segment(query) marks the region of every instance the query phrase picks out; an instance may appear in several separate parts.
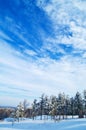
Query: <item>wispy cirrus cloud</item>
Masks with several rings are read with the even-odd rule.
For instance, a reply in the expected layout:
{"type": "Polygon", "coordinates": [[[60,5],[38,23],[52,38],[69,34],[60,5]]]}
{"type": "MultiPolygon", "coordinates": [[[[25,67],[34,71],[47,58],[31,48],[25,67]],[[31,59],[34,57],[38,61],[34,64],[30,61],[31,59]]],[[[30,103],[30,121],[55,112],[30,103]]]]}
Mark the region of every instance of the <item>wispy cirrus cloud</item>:
{"type": "Polygon", "coordinates": [[[82,85],[85,90],[86,66],[86,40],[85,36],[86,34],[85,30],[86,26],[86,17],[85,9],[84,4],[85,6],[85,1],[78,0],[74,1],[70,0],[71,1],[65,0],[66,1],[61,0],[59,1],[55,0],[43,1],[37,1],[33,3],[32,0],[28,1],[21,0],[23,2],[18,1],[14,1],[14,7],[11,6],[12,2],[10,1],[9,5],[5,5],[2,3],[4,9],[2,12],[0,19],[0,25],[1,29],[0,34],[0,88],[1,90],[0,95],[0,99],[4,101],[0,104],[5,104],[5,98],[13,105],[13,100],[15,105],[21,100],[25,98],[31,101],[35,98],[39,98],[39,97],[43,92],[49,95],[53,94],[57,95],[60,92],[64,92],[67,94],[73,95],[77,91],[82,91],[82,85]],[[21,9],[18,12],[15,10],[19,8],[21,9]],[[6,21],[3,23],[4,19],[6,21]],[[16,94],[18,96],[15,98],[16,94]]]}
{"type": "Polygon", "coordinates": [[[67,44],[72,44],[74,47],[74,49],[84,49],[86,46],[85,41],[86,41],[85,37],[86,33],[85,31],[86,25],[85,20],[86,22],[85,17],[86,15],[84,6],[86,3],[85,1],[80,1],[82,0],[76,1],[70,1],[70,2],[66,0],[67,1],[56,1],[58,0],[54,1],[50,0],[49,2],[38,2],[38,6],[44,10],[48,15],[50,17],[53,24],[52,25],[54,29],[55,37],[51,39],[50,37],[50,41],[53,42],[52,39],[58,44],[58,43],[67,44]],[[81,5],[81,9],[80,7],[81,5]]]}
{"type": "MultiPolygon", "coordinates": [[[[67,94],[71,93],[71,90],[74,94],[77,90],[81,90],[81,86],[82,84],[84,89],[85,87],[85,75],[86,77],[85,70],[85,64],[80,64],[80,59],[78,58],[74,59],[73,57],[66,57],[59,61],[54,61],[51,59],[47,57],[46,58],[42,58],[35,62],[36,61],[34,61],[23,59],[15,54],[16,52],[11,48],[7,45],[2,48],[0,47],[3,51],[2,50],[1,54],[3,57],[4,63],[1,59],[0,64],[1,71],[0,76],[0,86],[4,87],[3,88],[3,92],[6,93],[7,90],[10,94],[8,94],[10,98],[12,97],[13,99],[12,93],[14,93],[14,99],[17,93],[18,95],[19,100],[16,101],[18,101],[22,100],[24,98],[29,98],[27,99],[31,101],[34,99],[32,98],[38,97],[43,93],[45,93],[49,95],[54,93],[56,95],[60,92],[66,92],[67,94]],[[21,91],[21,89],[27,90],[25,91],[21,91]],[[10,87],[8,90],[7,86],[11,86],[10,87]],[[14,89],[15,86],[17,89],[18,90],[14,89]],[[81,76],[81,75],[83,75],[82,79],[81,76]],[[67,88],[67,93],[66,91],[67,88]],[[23,95],[22,97],[20,96],[23,95]],[[5,57],[4,55],[5,53],[5,57]],[[4,82],[4,86],[3,84],[4,82]],[[12,51],[9,51],[10,50],[12,51]]],[[[3,42],[2,46],[5,45],[3,42]]]]}

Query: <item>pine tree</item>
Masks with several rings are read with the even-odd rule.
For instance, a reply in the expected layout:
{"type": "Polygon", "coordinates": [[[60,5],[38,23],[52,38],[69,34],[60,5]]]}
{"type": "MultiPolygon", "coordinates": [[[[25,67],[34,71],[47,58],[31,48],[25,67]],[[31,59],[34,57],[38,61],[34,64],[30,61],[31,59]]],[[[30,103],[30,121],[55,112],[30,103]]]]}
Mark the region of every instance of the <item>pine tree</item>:
{"type": "Polygon", "coordinates": [[[77,92],[74,99],[74,105],[76,114],[78,114],[79,118],[83,118],[83,101],[80,93],[78,92],[77,92]]]}
{"type": "Polygon", "coordinates": [[[83,103],[84,107],[84,114],[86,119],[86,91],[85,89],[83,93],[84,95],[83,103]]]}
{"type": "Polygon", "coordinates": [[[65,99],[65,106],[64,104],[65,110],[64,110],[66,117],[67,120],[67,115],[71,114],[70,113],[70,106],[71,108],[70,103],[70,99],[68,95],[67,95],[65,99]]]}
{"type": "Polygon", "coordinates": [[[49,111],[49,100],[47,95],[45,96],[44,97],[44,105],[43,103],[44,111],[44,120],[46,118],[47,119],[48,119],[49,111]],[[47,115],[47,118],[46,117],[47,115]]]}
{"type": "Polygon", "coordinates": [[[72,119],[74,115],[75,115],[74,106],[74,100],[73,96],[70,100],[70,114],[72,115],[72,119]]]}
{"type": "Polygon", "coordinates": [[[32,116],[33,120],[37,118],[36,117],[38,112],[37,104],[37,100],[35,98],[32,105],[32,116]]]}
{"type": "Polygon", "coordinates": [[[55,119],[54,120],[57,118],[58,108],[58,104],[57,97],[55,96],[51,96],[50,98],[51,104],[50,102],[51,106],[50,115],[51,115],[51,119],[55,119]]]}
{"type": "Polygon", "coordinates": [[[63,119],[64,119],[65,111],[65,94],[63,93],[62,95],[61,92],[58,96],[59,104],[59,118],[60,120],[60,115],[63,115],[63,119]]]}
{"type": "Polygon", "coordinates": [[[41,99],[39,105],[40,103],[40,118],[42,121],[42,116],[44,113],[45,101],[44,97],[45,99],[44,94],[42,94],[40,98],[41,99]]]}

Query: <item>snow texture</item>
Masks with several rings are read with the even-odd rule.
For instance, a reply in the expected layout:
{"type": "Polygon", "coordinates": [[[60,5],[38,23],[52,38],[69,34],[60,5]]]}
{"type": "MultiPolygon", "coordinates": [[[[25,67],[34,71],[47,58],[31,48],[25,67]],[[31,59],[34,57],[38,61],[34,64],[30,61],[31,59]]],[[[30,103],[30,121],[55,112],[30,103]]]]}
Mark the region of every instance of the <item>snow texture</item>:
{"type": "Polygon", "coordinates": [[[58,122],[47,120],[49,121],[43,120],[44,121],[37,120],[33,120],[35,121],[31,120],[27,119],[28,120],[19,121],[21,122],[15,122],[12,126],[12,122],[9,122],[5,120],[4,122],[0,122],[0,130],[58,130],[56,129],[61,130],[86,130],[86,119],[69,119],[71,120],[67,119],[69,120],[57,121],[58,122]]]}

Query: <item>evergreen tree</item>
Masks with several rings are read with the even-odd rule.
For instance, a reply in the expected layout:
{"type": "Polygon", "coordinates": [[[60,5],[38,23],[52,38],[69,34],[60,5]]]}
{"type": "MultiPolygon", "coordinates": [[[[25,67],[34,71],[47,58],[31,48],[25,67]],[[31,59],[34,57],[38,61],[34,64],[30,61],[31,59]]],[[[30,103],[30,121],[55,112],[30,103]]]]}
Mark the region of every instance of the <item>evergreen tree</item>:
{"type": "Polygon", "coordinates": [[[83,93],[84,95],[83,103],[84,109],[84,114],[86,119],[86,91],[85,89],[83,93]]]}
{"type": "Polygon", "coordinates": [[[50,99],[51,103],[51,107],[50,112],[51,118],[56,119],[57,118],[58,108],[58,101],[56,96],[51,96],[50,99]]]}
{"type": "Polygon", "coordinates": [[[37,104],[37,100],[35,98],[32,105],[32,118],[35,119],[37,115],[38,111],[37,104]]]}
{"type": "Polygon", "coordinates": [[[40,109],[40,118],[42,121],[42,115],[44,115],[45,102],[45,97],[43,93],[40,98],[40,103],[39,101],[40,109]]]}
{"type": "Polygon", "coordinates": [[[64,119],[65,111],[65,104],[66,106],[65,101],[65,94],[63,93],[62,95],[61,92],[58,96],[59,104],[59,118],[60,120],[60,115],[63,115],[63,119],[64,119]]]}
{"type": "Polygon", "coordinates": [[[74,105],[74,100],[73,96],[70,100],[70,116],[71,114],[73,119],[74,114],[75,116],[74,105]]]}
{"type": "Polygon", "coordinates": [[[47,116],[47,119],[46,116],[44,116],[47,120],[48,119],[49,111],[49,100],[47,96],[45,96],[44,99],[44,115],[48,115],[47,116]]]}
{"type": "Polygon", "coordinates": [[[80,117],[78,118],[82,118],[83,116],[83,101],[80,93],[78,92],[77,92],[74,99],[74,105],[76,114],[80,117]]]}
{"type": "Polygon", "coordinates": [[[64,108],[65,106],[65,112],[64,110],[66,118],[67,120],[67,115],[71,114],[70,113],[70,111],[71,105],[69,96],[67,95],[65,99],[65,103],[64,108]]]}

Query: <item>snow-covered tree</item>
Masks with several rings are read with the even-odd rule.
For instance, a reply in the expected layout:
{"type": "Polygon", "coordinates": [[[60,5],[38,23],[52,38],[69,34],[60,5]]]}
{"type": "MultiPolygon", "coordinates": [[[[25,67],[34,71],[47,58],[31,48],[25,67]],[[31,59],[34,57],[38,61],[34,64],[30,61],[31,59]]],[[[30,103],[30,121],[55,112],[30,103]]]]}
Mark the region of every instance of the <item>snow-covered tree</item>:
{"type": "Polygon", "coordinates": [[[74,97],[70,98],[70,115],[72,115],[72,119],[75,114],[74,103],[74,98],[72,98],[74,97]]]}
{"type": "Polygon", "coordinates": [[[75,113],[79,115],[79,118],[82,118],[83,116],[83,101],[80,93],[78,92],[77,92],[74,99],[74,105],[75,113]]]}
{"type": "Polygon", "coordinates": [[[50,114],[53,119],[56,119],[58,111],[58,104],[57,97],[52,95],[50,98],[50,106],[51,104],[50,114]]]}
{"type": "Polygon", "coordinates": [[[35,119],[38,113],[38,109],[37,105],[38,107],[37,100],[35,98],[32,104],[32,118],[35,119]]]}
{"type": "Polygon", "coordinates": [[[17,107],[16,112],[16,116],[19,122],[19,118],[21,118],[21,120],[24,116],[24,107],[22,103],[21,104],[21,101],[17,107]]]}
{"type": "Polygon", "coordinates": [[[84,109],[84,114],[86,119],[86,90],[84,90],[83,94],[84,96],[83,103],[84,109]]]}

